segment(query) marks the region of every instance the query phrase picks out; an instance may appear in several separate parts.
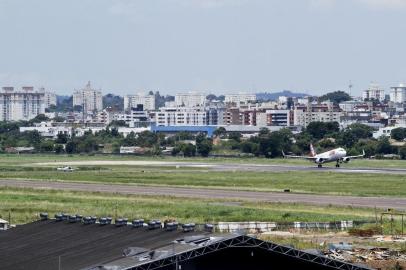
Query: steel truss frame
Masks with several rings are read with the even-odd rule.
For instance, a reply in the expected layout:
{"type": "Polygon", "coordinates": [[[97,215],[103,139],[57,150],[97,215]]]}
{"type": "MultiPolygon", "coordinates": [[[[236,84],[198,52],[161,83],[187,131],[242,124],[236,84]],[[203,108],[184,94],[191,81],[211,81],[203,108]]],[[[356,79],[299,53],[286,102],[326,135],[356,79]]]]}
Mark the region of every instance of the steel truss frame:
{"type": "Polygon", "coordinates": [[[311,254],[292,248],[275,244],[270,242],[266,242],[258,239],[243,235],[242,235],[226,239],[210,244],[164,258],[158,260],[147,262],[145,264],[125,269],[128,270],[152,270],[171,265],[176,265],[185,261],[228,248],[241,248],[245,247],[250,248],[260,248],[271,252],[290,257],[295,259],[313,263],[331,268],[331,269],[348,270],[370,270],[370,268],[355,265],[328,258],[324,256],[311,254]]]}

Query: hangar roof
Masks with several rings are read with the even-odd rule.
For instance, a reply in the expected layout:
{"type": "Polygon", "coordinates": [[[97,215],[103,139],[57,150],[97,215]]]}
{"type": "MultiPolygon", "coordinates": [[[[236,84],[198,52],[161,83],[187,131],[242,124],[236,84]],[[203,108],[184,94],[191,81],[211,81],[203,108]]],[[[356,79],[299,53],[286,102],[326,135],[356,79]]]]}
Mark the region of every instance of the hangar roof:
{"type": "Polygon", "coordinates": [[[326,265],[331,269],[343,269],[360,270],[365,268],[329,259],[323,256],[309,254],[301,251],[252,238],[247,236],[234,234],[220,235],[204,232],[193,232],[185,233],[179,230],[169,231],[160,229],[150,230],[146,228],[134,228],[130,226],[121,226],[93,224],[71,223],[66,221],[44,220],[16,227],[0,234],[0,247],[1,269],[7,270],[32,269],[50,270],[59,269],[98,270],[108,269],[123,270],[130,270],[155,269],[190,259],[220,250],[232,247],[257,247],[268,251],[322,265],[326,265]]]}

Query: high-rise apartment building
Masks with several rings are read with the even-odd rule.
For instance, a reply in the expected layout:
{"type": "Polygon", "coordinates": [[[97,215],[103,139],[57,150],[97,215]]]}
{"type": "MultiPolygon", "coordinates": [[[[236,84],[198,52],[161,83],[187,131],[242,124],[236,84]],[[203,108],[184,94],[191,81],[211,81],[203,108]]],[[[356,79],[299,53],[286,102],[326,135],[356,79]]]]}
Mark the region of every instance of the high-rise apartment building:
{"type": "Polygon", "coordinates": [[[102,110],[103,109],[102,98],[102,92],[99,90],[95,90],[91,88],[91,85],[89,81],[88,83],[84,89],[79,90],[75,90],[73,96],[73,106],[82,106],[84,112],[91,112],[95,111],[97,112],[102,110]]]}
{"type": "Polygon", "coordinates": [[[391,87],[390,94],[390,101],[396,103],[402,103],[406,102],[406,84],[399,84],[399,86],[391,87]]]}
{"type": "Polygon", "coordinates": [[[46,108],[50,108],[51,105],[57,106],[57,98],[55,93],[48,91],[44,90],[46,89],[42,87],[42,88],[39,89],[39,93],[40,92],[44,93],[45,107],[46,108]]]}
{"type": "Polygon", "coordinates": [[[206,97],[204,94],[198,93],[179,93],[175,95],[175,105],[178,107],[201,107],[205,106],[206,101],[206,97]]]}
{"type": "Polygon", "coordinates": [[[372,99],[380,101],[384,101],[385,99],[385,91],[377,84],[371,84],[369,88],[363,91],[363,100],[372,100],[372,99]]]}
{"type": "Polygon", "coordinates": [[[45,114],[45,93],[38,91],[34,91],[34,87],[24,87],[20,90],[14,91],[14,87],[3,87],[0,93],[0,121],[10,121],[29,120],[35,117],[39,114],[45,114]]]}
{"type": "Polygon", "coordinates": [[[124,98],[124,110],[129,111],[133,108],[137,108],[138,105],[143,105],[143,109],[147,111],[155,110],[155,95],[149,95],[138,94],[134,95],[126,95],[124,98]]]}

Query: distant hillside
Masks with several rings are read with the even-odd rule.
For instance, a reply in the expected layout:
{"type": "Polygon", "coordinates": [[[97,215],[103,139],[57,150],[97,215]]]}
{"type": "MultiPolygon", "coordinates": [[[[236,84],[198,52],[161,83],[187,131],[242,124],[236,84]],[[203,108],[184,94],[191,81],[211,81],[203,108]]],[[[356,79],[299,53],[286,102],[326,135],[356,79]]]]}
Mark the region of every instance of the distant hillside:
{"type": "Polygon", "coordinates": [[[72,103],[73,97],[71,96],[57,95],[57,104],[55,108],[48,111],[64,112],[71,111],[72,111],[72,103]]]}
{"type": "Polygon", "coordinates": [[[303,98],[301,97],[309,96],[309,94],[301,93],[296,93],[288,90],[284,90],[284,91],[272,93],[268,93],[266,92],[262,93],[258,93],[256,94],[257,100],[261,100],[265,101],[270,100],[277,100],[279,96],[294,97],[303,98]]]}

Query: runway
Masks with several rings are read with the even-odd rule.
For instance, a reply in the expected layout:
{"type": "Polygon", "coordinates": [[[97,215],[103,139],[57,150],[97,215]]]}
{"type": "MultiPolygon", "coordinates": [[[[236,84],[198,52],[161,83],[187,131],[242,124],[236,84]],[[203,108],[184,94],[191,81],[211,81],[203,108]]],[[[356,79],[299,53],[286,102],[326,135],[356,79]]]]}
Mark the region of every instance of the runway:
{"type": "Polygon", "coordinates": [[[239,163],[214,163],[194,162],[154,161],[97,161],[91,160],[89,161],[55,162],[37,163],[34,165],[43,166],[102,166],[117,166],[121,165],[132,166],[153,166],[166,167],[189,168],[196,168],[217,171],[252,171],[275,172],[304,171],[319,172],[355,173],[386,174],[406,174],[406,169],[400,168],[374,168],[352,167],[348,167],[344,164],[339,168],[334,168],[334,162],[322,168],[317,168],[316,164],[309,163],[309,165],[276,164],[261,164],[239,163]]]}
{"type": "Polygon", "coordinates": [[[348,206],[386,209],[390,208],[402,210],[406,210],[406,198],[370,197],[340,196],[307,194],[285,193],[244,191],[214,189],[188,188],[144,186],[105,184],[85,183],[63,182],[33,181],[34,180],[9,180],[5,179],[0,181],[0,187],[32,188],[37,189],[67,190],[72,191],[100,192],[121,194],[142,195],[171,196],[177,197],[228,200],[258,202],[265,202],[298,203],[318,205],[325,205],[348,206]]]}

